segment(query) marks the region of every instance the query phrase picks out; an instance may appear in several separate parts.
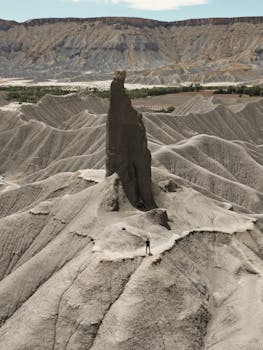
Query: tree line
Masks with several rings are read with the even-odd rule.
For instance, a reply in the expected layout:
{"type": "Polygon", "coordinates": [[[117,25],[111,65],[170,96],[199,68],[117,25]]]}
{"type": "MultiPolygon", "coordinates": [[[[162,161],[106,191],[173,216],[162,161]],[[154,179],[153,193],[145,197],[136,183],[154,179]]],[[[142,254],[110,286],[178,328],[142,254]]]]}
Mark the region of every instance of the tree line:
{"type": "MultiPolygon", "coordinates": [[[[237,94],[240,96],[244,95],[253,96],[263,96],[263,86],[248,86],[244,85],[240,86],[215,87],[205,87],[199,84],[186,86],[168,87],[157,87],[126,90],[127,93],[131,99],[142,98],[150,96],[156,96],[186,92],[198,92],[204,90],[212,90],[214,94],[237,94]]],[[[0,91],[6,91],[6,98],[11,101],[34,103],[38,102],[42,97],[48,94],[59,96],[81,91],[86,91],[86,93],[93,93],[102,98],[110,98],[110,90],[102,90],[95,88],[91,88],[81,89],[77,87],[72,88],[66,87],[48,86],[50,87],[38,86],[9,86],[5,87],[0,87],[0,91]]]]}

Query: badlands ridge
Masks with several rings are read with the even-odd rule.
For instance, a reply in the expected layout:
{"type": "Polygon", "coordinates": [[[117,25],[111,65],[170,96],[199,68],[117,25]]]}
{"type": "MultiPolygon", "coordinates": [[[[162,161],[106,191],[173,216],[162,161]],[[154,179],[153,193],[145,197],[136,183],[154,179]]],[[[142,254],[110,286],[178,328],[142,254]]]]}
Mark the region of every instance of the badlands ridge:
{"type": "Polygon", "coordinates": [[[4,105],[0,109],[0,279],[0,348],[11,350],[103,350],[140,350],[144,349],[183,350],[223,350],[227,349],[258,350],[263,346],[262,334],[263,312],[262,296],[263,284],[263,100],[250,101],[198,96],[189,98],[185,103],[175,103],[176,109],[172,114],[144,111],[143,119],[152,156],[153,195],[158,207],[167,210],[171,231],[160,225],[154,211],[142,212],[131,206],[116,175],[105,178],[105,129],[108,107],[108,102],[95,96],[81,93],[62,97],[46,96],[37,105],[19,104],[4,105]],[[145,241],[147,237],[151,240],[152,256],[145,256],[145,241]],[[118,200],[118,211],[112,204],[118,200]]]}

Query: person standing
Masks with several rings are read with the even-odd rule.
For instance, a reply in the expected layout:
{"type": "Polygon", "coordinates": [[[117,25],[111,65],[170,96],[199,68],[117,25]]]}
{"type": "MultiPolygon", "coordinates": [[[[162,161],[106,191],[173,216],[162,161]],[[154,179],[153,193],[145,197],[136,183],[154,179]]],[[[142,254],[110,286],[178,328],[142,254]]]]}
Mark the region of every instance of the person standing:
{"type": "Polygon", "coordinates": [[[151,255],[150,246],[150,241],[148,237],[145,243],[146,243],[146,255],[149,254],[147,255],[151,255]]]}

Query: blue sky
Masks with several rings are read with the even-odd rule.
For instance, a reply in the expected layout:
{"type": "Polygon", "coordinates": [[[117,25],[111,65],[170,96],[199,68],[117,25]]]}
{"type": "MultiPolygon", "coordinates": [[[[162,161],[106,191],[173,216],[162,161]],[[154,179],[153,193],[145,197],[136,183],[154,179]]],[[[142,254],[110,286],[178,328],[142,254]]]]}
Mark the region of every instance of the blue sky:
{"type": "Polygon", "coordinates": [[[56,17],[84,17],[117,16],[140,17],[171,21],[192,18],[217,17],[257,16],[263,16],[263,0],[0,0],[0,18],[21,21],[27,20],[33,18],[56,17]]]}

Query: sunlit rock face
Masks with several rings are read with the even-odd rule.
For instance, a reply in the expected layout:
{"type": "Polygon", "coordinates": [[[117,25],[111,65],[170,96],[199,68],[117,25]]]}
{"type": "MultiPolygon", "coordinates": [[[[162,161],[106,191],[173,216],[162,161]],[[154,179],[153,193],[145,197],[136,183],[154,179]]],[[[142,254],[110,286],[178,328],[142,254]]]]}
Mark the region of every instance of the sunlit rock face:
{"type": "Polygon", "coordinates": [[[106,151],[107,156],[106,161],[107,177],[116,172],[120,178],[127,196],[133,206],[147,210],[152,209],[157,207],[154,201],[152,192],[151,171],[151,154],[147,147],[147,140],[144,125],[142,121],[142,115],[137,112],[132,106],[129,98],[125,92],[124,83],[126,76],[126,71],[116,71],[111,86],[111,94],[110,105],[107,122],[106,151]]]}

